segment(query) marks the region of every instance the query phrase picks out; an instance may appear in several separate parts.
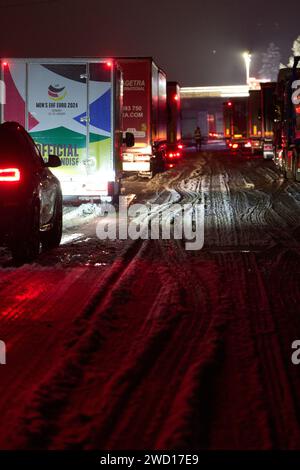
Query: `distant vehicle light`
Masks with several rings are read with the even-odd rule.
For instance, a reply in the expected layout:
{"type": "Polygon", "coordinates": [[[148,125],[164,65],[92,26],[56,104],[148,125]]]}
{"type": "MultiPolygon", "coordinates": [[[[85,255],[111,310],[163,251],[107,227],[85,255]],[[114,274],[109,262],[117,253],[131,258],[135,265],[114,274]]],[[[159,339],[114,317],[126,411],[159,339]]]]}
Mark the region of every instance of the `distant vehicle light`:
{"type": "Polygon", "coordinates": [[[183,145],[182,144],[178,144],[178,149],[183,149],[183,145]]]}
{"type": "Polygon", "coordinates": [[[174,156],[174,154],[173,153],[169,153],[168,157],[169,156],[171,158],[175,157],[174,156]]]}
{"type": "Polygon", "coordinates": [[[233,145],[232,143],[232,147],[233,149],[237,149],[238,148],[238,144],[234,143],[233,145]]]}
{"type": "Polygon", "coordinates": [[[108,68],[111,68],[112,66],[112,61],[107,61],[106,64],[108,68]]]}
{"type": "Polygon", "coordinates": [[[6,61],[5,61],[2,63],[3,67],[7,67],[8,66],[8,62],[6,61]]]}
{"type": "Polygon", "coordinates": [[[1,169],[0,167],[0,182],[16,182],[20,181],[21,178],[21,174],[19,169],[15,168],[7,168],[1,169]]]}
{"type": "Polygon", "coordinates": [[[228,107],[232,107],[232,103],[230,100],[227,104],[228,107]]]}
{"type": "Polygon", "coordinates": [[[174,100],[177,101],[179,100],[179,98],[177,94],[174,95],[174,100]]]}
{"type": "Polygon", "coordinates": [[[246,148],[251,148],[252,146],[251,142],[247,142],[245,145],[246,148]]]}
{"type": "Polygon", "coordinates": [[[232,147],[234,145],[231,143],[229,143],[229,147],[232,147]]]}

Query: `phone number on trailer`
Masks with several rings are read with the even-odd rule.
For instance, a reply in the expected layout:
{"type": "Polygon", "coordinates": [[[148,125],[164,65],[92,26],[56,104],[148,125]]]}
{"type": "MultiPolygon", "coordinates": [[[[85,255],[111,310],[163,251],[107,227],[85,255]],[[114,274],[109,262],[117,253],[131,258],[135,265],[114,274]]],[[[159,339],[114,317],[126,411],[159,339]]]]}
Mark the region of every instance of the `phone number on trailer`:
{"type": "Polygon", "coordinates": [[[125,466],[129,468],[133,468],[137,465],[191,465],[197,465],[199,462],[199,456],[196,454],[146,454],[143,456],[118,456],[110,454],[105,455],[100,458],[100,465],[121,465],[125,466]]]}

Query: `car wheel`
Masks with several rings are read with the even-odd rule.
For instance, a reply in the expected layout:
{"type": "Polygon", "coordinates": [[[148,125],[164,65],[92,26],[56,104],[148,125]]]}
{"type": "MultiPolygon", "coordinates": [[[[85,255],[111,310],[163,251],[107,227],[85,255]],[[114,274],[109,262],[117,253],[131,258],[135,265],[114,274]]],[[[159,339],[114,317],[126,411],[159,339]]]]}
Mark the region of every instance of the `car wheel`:
{"type": "Polygon", "coordinates": [[[54,209],[54,213],[52,222],[52,226],[50,230],[41,233],[41,239],[43,250],[51,249],[59,246],[61,241],[62,235],[62,197],[60,192],[57,196],[54,209]]]}
{"type": "Polygon", "coordinates": [[[23,220],[17,228],[16,226],[16,233],[12,234],[12,238],[11,251],[14,261],[23,263],[32,261],[38,257],[40,250],[40,209],[39,203],[35,202],[28,212],[24,215],[23,220]]]}

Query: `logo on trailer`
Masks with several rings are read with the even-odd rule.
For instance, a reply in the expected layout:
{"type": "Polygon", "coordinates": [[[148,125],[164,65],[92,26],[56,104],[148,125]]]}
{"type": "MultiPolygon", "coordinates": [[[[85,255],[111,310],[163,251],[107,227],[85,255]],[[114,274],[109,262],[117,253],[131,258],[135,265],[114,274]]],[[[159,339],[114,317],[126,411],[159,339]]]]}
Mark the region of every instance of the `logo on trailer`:
{"type": "Polygon", "coordinates": [[[58,85],[50,85],[48,88],[48,95],[52,101],[59,101],[63,100],[66,97],[67,93],[65,87],[61,87],[58,85]]]}

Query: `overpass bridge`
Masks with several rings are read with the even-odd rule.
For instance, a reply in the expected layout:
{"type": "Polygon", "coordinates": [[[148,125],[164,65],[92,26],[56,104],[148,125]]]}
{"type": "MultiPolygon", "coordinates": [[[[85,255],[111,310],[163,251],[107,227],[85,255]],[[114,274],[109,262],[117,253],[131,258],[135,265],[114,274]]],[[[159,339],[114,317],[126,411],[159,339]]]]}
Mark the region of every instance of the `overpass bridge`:
{"type": "Polygon", "coordinates": [[[210,86],[188,87],[182,87],[180,91],[182,116],[182,135],[184,139],[192,139],[196,125],[200,127],[203,136],[208,136],[210,132],[215,132],[219,134],[223,133],[224,126],[223,119],[223,103],[230,98],[246,98],[249,94],[249,85],[228,85],[223,86],[210,86]]]}
{"type": "Polygon", "coordinates": [[[180,91],[181,97],[182,99],[193,98],[219,98],[242,97],[249,96],[249,85],[231,85],[229,86],[220,86],[182,87],[180,91]]]}

